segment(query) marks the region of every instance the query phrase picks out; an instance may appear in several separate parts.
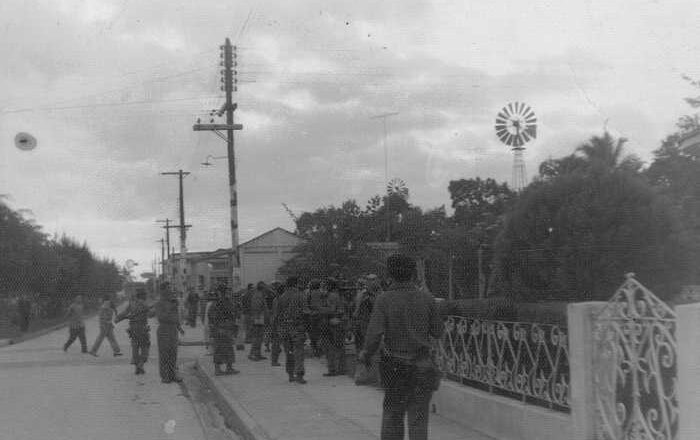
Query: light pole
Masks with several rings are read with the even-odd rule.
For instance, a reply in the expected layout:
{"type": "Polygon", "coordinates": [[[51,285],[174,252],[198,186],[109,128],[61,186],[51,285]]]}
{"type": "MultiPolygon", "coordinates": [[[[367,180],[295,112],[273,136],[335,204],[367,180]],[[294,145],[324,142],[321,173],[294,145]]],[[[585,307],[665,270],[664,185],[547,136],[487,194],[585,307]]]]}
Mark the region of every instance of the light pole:
{"type": "MultiPolygon", "coordinates": [[[[389,181],[388,176],[388,157],[387,134],[387,118],[398,115],[398,112],[388,112],[370,117],[370,119],[381,119],[383,123],[383,130],[384,136],[383,140],[384,154],[384,163],[385,185],[388,185],[389,181]]],[[[391,216],[389,210],[389,195],[388,191],[385,200],[386,222],[386,242],[391,242],[391,216]]]]}

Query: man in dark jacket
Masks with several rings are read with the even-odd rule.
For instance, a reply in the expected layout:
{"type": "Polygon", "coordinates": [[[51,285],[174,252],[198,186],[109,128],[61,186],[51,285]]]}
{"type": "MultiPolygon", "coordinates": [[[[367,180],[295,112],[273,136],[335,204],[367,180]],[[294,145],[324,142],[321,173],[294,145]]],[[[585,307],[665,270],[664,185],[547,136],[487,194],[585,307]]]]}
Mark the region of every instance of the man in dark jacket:
{"type": "Polygon", "coordinates": [[[159,366],[160,376],[163,383],[180,382],[183,380],[176,375],[178,332],[184,335],[184,331],[181,327],[178,310],[178,302],[174,295],[167,285],[161,292],[161,297],[156,306],[156,314],[159,324],[157,330],[157,335],[159,358],[159,366]]]}
{"type": "Polygon", "coordinates": [[[135,374],[145,374],[144,365],[148,360],[150,345],[150,329],[148,325],[148,318],[155,316],[155,311],[147,306],[146,301],[146,292],[142,290],[136,293],[134,301],[121,313],[116,316],[115,324],[125,319],[129,319],[129,327],[127,331],[131,341],[132,353],[132,362],[135,366],[135,374]]]}
{"type": "Polygon", "coordinates": [[[431,338],[440,338],[443,327],[434,299],[430,294],[419,291],[413,283],[416,273],[416,265],[414,260],[407,256],[398,254],[387,258],[387,269],[390,276],[395,282],[390,290],[380,295],[375,302],[367,331],[364,349],[359,356],[360,361],[367,364],[378,349],[383,336],[384,346],[380,367],[382,383],[385,390],[381,432],[381,440],[402,440],[404,436],[404,417],[408,414],[409,440],[426,440],[428,431],[429,403],[439,377],[431,358],[431,338]]]}
{"type": "Polygon", "coordinates": [[[304,345],[306,337],[305,296],[303,292],[299,290],[298,281],[298,277],[288,277],[286,284],[286,288],[284,292],[277,300],[277,308],[275,312],[275,319],[277,323],[285,353],[286,363],[286,370],[289,376],[289,381],[304,384],[307,382],[304,378],[305,371],[304,366],[304,345]]]}

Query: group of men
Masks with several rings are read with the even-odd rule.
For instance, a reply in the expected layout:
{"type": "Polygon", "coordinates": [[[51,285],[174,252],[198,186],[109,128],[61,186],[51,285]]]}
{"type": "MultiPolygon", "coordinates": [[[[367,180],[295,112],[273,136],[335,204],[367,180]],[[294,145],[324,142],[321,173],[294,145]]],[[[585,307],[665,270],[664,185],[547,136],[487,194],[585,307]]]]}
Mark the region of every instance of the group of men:
{"type": "Polygon", "coordinates": [[[286,370],[290,382],[306,384],[304,362],[306,340],[315,356],[325,352],[328,370],[325,376],[333,376],[345,373],[345,343],[348,330],[352,332],[358,352],[357,361],[368,366],[376,354],[380,353],[379,367],[382,385],[385,391],[381,432],[382,440],[404,439],[404,421],[407,417],[409,438],[413,440],[427,439],[430,398],[439,385],[440,373],[431,355],[432,340],[441,336],[443,324],[432,294],[416,288],[416,264],[412,258],[402,255],[394,255],[387,260],[387,271],[392,283],[382,290],[380,281],[374,274],[359,280],[355,292],[345,288],[334,278],[305,281],[293,275],[283,284],[249,286],[232,300],[226,299],[225,289],[221,289],[216,305],[211,308],[211,326],[216,374],[238,374],[232,365],[235,360],[233,341],[237,332],[236,322],[242,321],[250,348],[249,358],[254,361],[265,360],[259,351],[266,333],[271,347],[271,366],[279,366],[280,347],[284,349],[286,370]],[[226,328],[226,337],[219,336],[220,328],[226,328]],[[226,372],[219,366],[226,362],[226,372]]]}
{"type": "Polygon", "coordinates": [[[110,295],[104,296],[99,311],[99,333],[90,351],[88,351],[85,330],[85,310],[82,296],[76,296],[69,307],[66,315],[69,325],[69,337],[62,349],[66,352],[76,339],[80,340],[82,352],[97,356],[102,341],[106,338],[110,342],[114,356],[122,356],[121,350],[114,335],[114,325],[123,320],[128,320],[129,324],[127,331],[132,345],[132,361],[137,375],[145,374],[144,366],[148,359],[151,344],[149,318],[156,317],[158,322],[157,337],[159,360],[159,373],[163,383],[181,382],[181,378],[177,375],[177,355],[178,333],[185,334],[180,322],[178,302],[168,284],[164,283],[160,289],[160,300],[153,305],[148,306],[146,292],[142,290],[137,291],[134,298],[130,298],[129,304],[123,312],[118,313],[110,295]]]}

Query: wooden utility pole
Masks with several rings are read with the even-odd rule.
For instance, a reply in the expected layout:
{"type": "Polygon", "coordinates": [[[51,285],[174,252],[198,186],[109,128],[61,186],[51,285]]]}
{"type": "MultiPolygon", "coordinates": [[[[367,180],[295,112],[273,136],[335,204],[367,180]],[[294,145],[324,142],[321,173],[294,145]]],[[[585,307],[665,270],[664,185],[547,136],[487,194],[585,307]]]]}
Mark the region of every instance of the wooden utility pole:
{"type": "Polygon", "coordinates": [[[156,241],[161,243],[161,276],[165,279],[166,268],[165,253],[165,241],[163,238],[160,239],[156,241]]]}
{"type": "Polygon", "coordinates": [[[162,172],[161,175],[177,175],[179,179],[179,207],[180,225],[174,226],[180,229],[180,245],[179,266],[178,287],[180,299],[184,298],[184,293],[187,289],[186,258],[187,249],[186,244],[186,231],[189,226],[185,224],[184,205],[184,187],[183,183],[184,177],[191,174],[180,169],[176,172],[162,172]]]}
{"type": "Polygon", "coordinates": [[[211,124],[204,124],[198,123],[193,126],[193,131],[212,131],[226,141],[229,177],[230,203],[231,254],[231,284],[232,292],[239,290],[241,285],[240,272],[240,259],[238,247],[239,243],[238,222],[238,210],[235,163],[234,136],[234,130],[242,130],[243,125],[234,123],[234,113],[237,108],[237,104],[233,102],[232,93],[237,90],[237,72],[234,68],[237,64],[236,46],[232,46],[229,38],[226,38],[224,45],[220,46],[223,70],[221,72],[223,76],[222,80],[226,98],[225,102],[217,113],[219,117],[226,115],[226,124],[214,124],[212,119],[211,124]],[[221,131],[226,131],[226,136],[221,135],[221,131]]]}

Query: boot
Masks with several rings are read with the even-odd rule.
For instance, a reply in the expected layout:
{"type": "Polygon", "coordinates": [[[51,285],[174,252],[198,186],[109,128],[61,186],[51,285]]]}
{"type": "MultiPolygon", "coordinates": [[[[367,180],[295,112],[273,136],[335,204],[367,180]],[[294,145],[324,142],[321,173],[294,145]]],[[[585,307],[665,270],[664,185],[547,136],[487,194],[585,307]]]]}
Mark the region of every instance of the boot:
{"type": "Polygon", "coordinates": [[[215,364],[214,372],[215,376],[219,376],[224,375],[224,373],[221,369],[221,368],[220,364],[215,364]]]}

